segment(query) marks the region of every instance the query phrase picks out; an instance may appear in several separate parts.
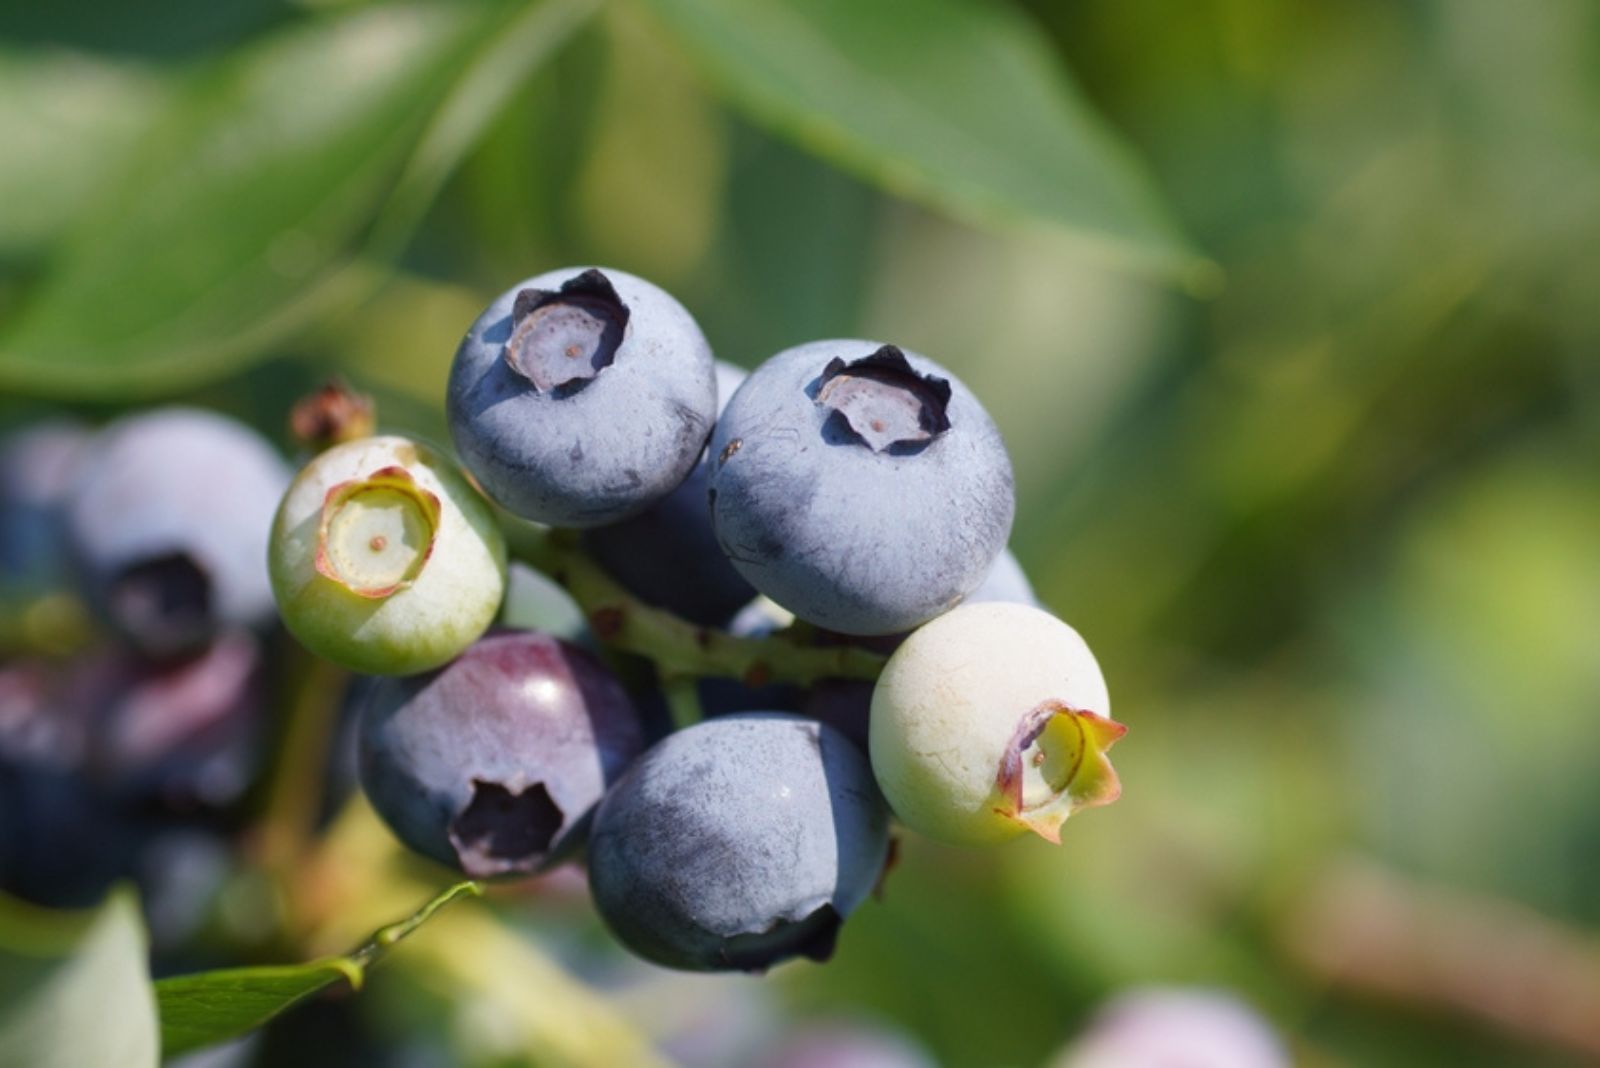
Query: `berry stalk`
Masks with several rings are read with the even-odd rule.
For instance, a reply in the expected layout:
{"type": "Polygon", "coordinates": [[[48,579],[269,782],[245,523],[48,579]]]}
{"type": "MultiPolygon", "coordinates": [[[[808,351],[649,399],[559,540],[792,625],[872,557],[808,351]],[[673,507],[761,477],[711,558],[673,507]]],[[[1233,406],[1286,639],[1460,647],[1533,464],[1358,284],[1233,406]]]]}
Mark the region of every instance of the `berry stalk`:
{"type": "Polygon", "coordinates": [[[652,659],[665,676],[712,676],[737,678],[752,686],[782,683],[808,684],[824,679],[876,680],[887,658],[854,646],[807,647],[780,633],[762,638],[738,637],[714,628],[694,625],[668,612],[645,604],[627,592],[584,552],[570,532],[524,528],[511,535],[514,555],[559,582],[580,606],[597,638],[609,646],[652,659]]]}

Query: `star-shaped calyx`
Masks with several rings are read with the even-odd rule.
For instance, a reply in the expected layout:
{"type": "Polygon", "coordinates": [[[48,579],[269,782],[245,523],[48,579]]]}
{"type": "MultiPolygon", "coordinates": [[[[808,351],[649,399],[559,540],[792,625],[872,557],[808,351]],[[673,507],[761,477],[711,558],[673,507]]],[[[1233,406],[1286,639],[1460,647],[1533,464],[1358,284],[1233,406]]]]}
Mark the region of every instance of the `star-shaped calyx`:
{"type": "Polygon", "coordinates": [[[340,483],[329,488],[321,510],[315,565],[317,572],[359,597],[379,600],[411,585],[432,553],[441,516],[440,498],[421,487],[403,466],[382,467],[365,478],[340,483]]]}
{"type": "Polygon", "coordinates": [[[608,278],[599,270],[589,269],[563,283],[558,290],[524,289],[515,296],[511,318],[512,332],[504,347],[505,364],[541,392],[567,392],[581,387],[611,365],[622,343],[631,314],[608,278]]]}
{"type": "Polygon", "coordinates": [[[1059,701],[1048,700],[1030,710],[1020,719],[1002,757],[995,781],[994,812],[1019,823],[1052,843],[1059,843],[1061,827],[1069,817],[1081,809],[1109,804],[1121,796],[1120,782],[1106,751],[1126,733],[1126,727],[1094,712],[1073,708],[1059,701]]]}
{"type": "Polygon", "coordinates": [[[841,424],[854,439],[876,452],[916,452],[951,428],[947,412],[953,389],[946,378],[917,372],[902,351],[893,345],[884,345],[870,355],[848,362],[836,357],[825,366],[815,390],[815,404],[831,411],[830,420],[841,424]]]}

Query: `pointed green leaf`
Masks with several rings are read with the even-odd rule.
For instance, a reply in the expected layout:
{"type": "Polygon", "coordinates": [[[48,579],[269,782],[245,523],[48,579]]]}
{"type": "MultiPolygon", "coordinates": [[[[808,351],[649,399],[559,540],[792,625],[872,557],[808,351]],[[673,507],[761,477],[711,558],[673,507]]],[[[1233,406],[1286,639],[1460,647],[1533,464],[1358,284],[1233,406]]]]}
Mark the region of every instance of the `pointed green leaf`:
{"type": "Polygon", "coordinates": [[[654,6],[728,95],[755,119],[840,166],[899,194],[977,223],[1052,229],[1130,266],[1176,274],[1196,282],[1213,268],[1184,244],[1143,169],[1083,100],[1035,29],[1003,2],[972,0],[924,0],[913,7],[884,0],[653,0],[654,6]]]}
{"type": "Polygon", "coordinates": [[[0,385],[82,396],[123,396],[187,385],[256,357],[315,314],[350,298],[371,274],[351,268],[358,254],[392,255],[497,104],[544,57],[593,0],[554,0],[518,9],[501,0],[437,1],[363,6],[309,17],[222,61],[179,93],[131,158],[125,161],[24,302],[0,340],[0,385]],[[507,40],[524,48],[517,65],[506,59],[507,40]]]}
{"type": "Polygon", "coordinates": [[[251,1031],[310,995],[342,980],[359,990],[367,970],[392,946],[426,922],[436,911],[458,898],[482,893],[477,883],[463,882],[444,890],[409,918],[377,931],[369,941],[348,954],[295,965],[232,968],[165,978],[155,984],[160,1017],[163,1054],[170,1056],[218,1043],[251,1031]]]}

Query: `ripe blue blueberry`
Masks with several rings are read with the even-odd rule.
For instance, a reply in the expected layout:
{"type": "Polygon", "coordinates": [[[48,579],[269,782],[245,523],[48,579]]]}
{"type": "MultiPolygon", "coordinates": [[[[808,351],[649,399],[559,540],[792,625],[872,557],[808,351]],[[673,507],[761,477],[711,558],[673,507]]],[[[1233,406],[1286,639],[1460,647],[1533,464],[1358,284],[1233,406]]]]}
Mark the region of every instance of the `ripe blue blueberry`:
{"type": "Polygon", "coordinates": [[[608,793],[596,813],[588,854],[591,891],[600,914],[618,939],[639,955],[662,965],[687,970],[759,970],[799,954],[823,961],[830,956],[840,924],[869,893],[883,870],[888,848],[887,814],[865,758],[848,740],[821,723],[781,714],[748,714],[709,720],[671,735],[651,748],[608,793]]]}
{"type": "Polygon", "coordinates": [[[447,414],[458,455],[490,497],[517,516],[557,526],[592,527],[634,516],[671,492],[689,473],[706,442],[715,415],[716,391],[710,347],[691,316],[675,299],[650,283],[621,271],[571,268],[532,277],[498,297],[471,327],[456,354],[447,389],[447,414]]]}
{"type": "Polygon", "coordinates": [[[761,592],[810,623],[853,635],[882,635],[908,630],[949,609],[977,587],[1007,541],[1014,511],[1012,470],[1001,437],[983,408],[965,387],[928,359],[874,341],[818,341],[779,353],[756,370],[731,401],[713,436],[710,497],[717,538],[736,568],[761,592]]]}
{"type": "Polygon", "coordinates": [[[130,416],[108,427],[87,446],[79,477],[67,499],[67,536],[90,604],[142,651],[160,656],[197,648],[226,625],[258,625],[272,616],[272,597],[265,560],[273,509],[289,480],[289,469],[268,443],[252,430],[227,417],[201,410],[168,408],[130,416]]]}
{"type": "Polygon", "coordinates": [[[606,788],[645,747],[636,709],[619,682],[586,651],[538,632],[505,632],[481,639],[440,672],[410,678],[380,680],[370,693],[361,720],[358,751],[361,783],[370,801],[398,837],[416,851],[476,878],[539,871],[567,855],[580,841],[589,813],[606,788]]]}
{"type": "MultiPolygon", "coordinates": [[[[583,544],[601,565],[634,595],[649,604],[664,608],[696,624],[721,627],[757,594],[733,566],[719,546],[711,522],[708,500],[710,470],[703,455],[685,480],[663,499],[638,516],[586,532],[583,544]]],[[[719,361],[715,364],[719,406],[724,406],[747,375],[741,368],[719,361]]]]}

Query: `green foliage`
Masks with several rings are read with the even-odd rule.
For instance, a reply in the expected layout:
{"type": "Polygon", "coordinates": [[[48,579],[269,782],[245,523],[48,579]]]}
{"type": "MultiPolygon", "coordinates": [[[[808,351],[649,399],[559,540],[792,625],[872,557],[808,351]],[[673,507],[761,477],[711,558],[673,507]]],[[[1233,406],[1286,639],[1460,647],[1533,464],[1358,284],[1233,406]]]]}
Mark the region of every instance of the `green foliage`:
{"type": "MultiPolygon", "coordinates": [[[[399,255],[453,169],[599,0],[550,0],[518,6],[499,0],[452,4],[419,0],[302,18],[188,75],[167,95],[152,76],[107,65],[16,61],[0,68],[0,84],[18,83],[20,107],[0,113],[33,147],[0,167],[0,189],[39,205],[0,231],[0,243],[25,253],[53,242],[44,272],[15,295],[16,312],[0,331],[0,382],[15,389],[94,399],[169,393],[262,358],[307,326],[358,303],[376,279],[362,261],[386,265],[399,255]],[[56,116],[63,90],[87,97],[87,106],[56,116]]],[[[694,0],[661,0],[656,9],[733,101],[758,122],[886,189],[976,221],[1066,235],[1120,262],[1196,278],[1209,270],[1176,233],[1142,169],[1093,116],[1026,22],[999,6],[940,0],[907,21],[893,5],[777,0],[749,6],[694,0]]],[[[597,128],[579,204],[599,246],[666,272],[703,252],[715,203],[718,139],[707,105],[635,19],[619,18],[615,91],[629,97],[597,128]],[[640,152],[695,166],[638,168],[640,152]],[[633,234],[654,228],[653,241],[632,246],[633,234]],[[631,105],[640,92],[654,97],[648,110],[631,105]]]]}
{"type": "MultiPolygon", "coordinates": [[[[827,968],[782,968],[760,983],[662,980],[588,989],[625,971],[559,877],[493,909],[452,909],[355,1003],[388,1034],[405,1023],[460,1064],[629,1064],[707,1019],[873,1014],[914,1032],[946,1064],[1042,1064],[1113,992],[1154,982],[1228,985],[1271,1014],[1305,1064],[1574,1064],[1546,1029],[1544,957],[1487,924],[1456,944],[1395,944],[1441,976],[1484,975],[1476,1003],[1381,993],[1305,967],[1282,932],[1330,856],[1356,855],[1403,879],[1542,911],[1569,946],[1589,946],[1600,911],[1600,777],[1595,774],[1600,325],[1598,10],[1585,0],[1272,3],[1267,0],[933,0],[564,0],[399,4],[182,1],[173,20],[102,0],[60,0],[0,10],[0,409],[8,421],[46,411],[33,397],[95,399],[95,418],[146,397],[180,396],[278,429],[288,398],[337,369],[379,394],[386,426],[445,440],[438,406],[453,346],[488,297],[536,270],[589,261],[642,271],[684,299],[722,357],[746,365],[808,337],[875,336],[933,354],[976,389],[1005,432],[1018,470],[1016,549],[1044,600],[1094,644],[1131,741],[1117,750],[1125,798],[1082,821],[1057,852],[1025,843],[978,858],[911,840],[882,902],[853,916],[827,968]],[[1197,269],[1169,214],[1227,274],[1226,289],[1202,303],[1164,284],[1197,269]],[[539,950],[547,942],[594,966],[581,983],[539,950]]],[[[348,944],[428,892],[392,875],[388,839],[376,829],[315,839],[316,874],[291,851],[272,885],[300,926],[262,932],[279,912],[231,903],[214,933],[221,962],[308,958],[348,944]]],[[[207,1037],[250,1026],[308,987],[345,978],[340,959],[233,973],[219,1017],[192,1022],[207,1037]]],[[[114,991],[97,986],[97,1021],[149,992],[125,959],[114,991]]],[[[33,981],[3,988],[6,1028],[23,1018],[7,998],[61,995],[33,981]]],[[[310,807],[316,791],[291,778],[280,791],[310,807]]],[[[331,707],[333,691],[281,701],[331,707]]]]}
{"type": "Polygon", "coordinates": [[[889,190],[974,221],[1058,230],[1119,261],[1191,276],[1207,274],[1207,266],[1179,237],[1141,168],[1090,111],[1030,26],[1004,5],[938,0],[920,3],[912,17],[895,5],[838,0],[653,0],[660,16],[683,36],[715,80],[751,117],[825,158],[889,190]]]}
{"type": "Polygon", "coordinates": [[[458,898],[482,893],[476,883],[464,882],[447,888],[407,919],[378,930],[369,941],[347,954],[296,965],[231,968],[165,978],[155,984],[163,1054],[170,1056],[218,1043],[251,1031],[311,995],[342,980],[359,990],[367,972],[388,950],[427,921],[434,913],[458,898]]]}
{"type": "MultiPolygon", "coordinates": [[[[190,79],[128,158],[117,159],[0,342],[0,382],[62,393],[102,397],[172,389],[260,356],[289,332],[361,291],[352,260],[376,235],[389,252],[462,152],[504,88],[505,58],[494,50],[496,35],[507,33],[507,5],[482,2],[385,5],[318,17],[272,35],[190,79]],[[476,63],[486,52],[499,63],[482,73],[476,63]],[[453,89],[476,76],[469,95],[451,96],[453,89]]],[[[539,26],[559,36],[563,25],[539,26]]]]}
{"type": "Polygon", "coordinates": [[[156,1017],[145,962],[145,939],[137,902],[131,894],[118,892],[100,909],[78,913],[49,912],[9,898],[0,898],[0,1068],[83,1068],[90,1065],[112,1068],[152,1068],[158,1060],[156,1017]]]}

